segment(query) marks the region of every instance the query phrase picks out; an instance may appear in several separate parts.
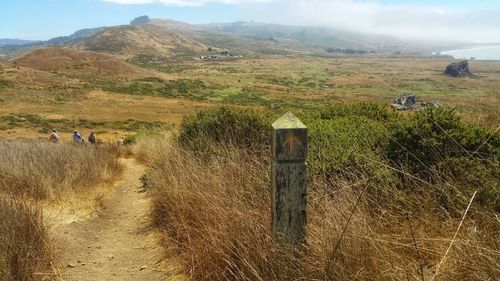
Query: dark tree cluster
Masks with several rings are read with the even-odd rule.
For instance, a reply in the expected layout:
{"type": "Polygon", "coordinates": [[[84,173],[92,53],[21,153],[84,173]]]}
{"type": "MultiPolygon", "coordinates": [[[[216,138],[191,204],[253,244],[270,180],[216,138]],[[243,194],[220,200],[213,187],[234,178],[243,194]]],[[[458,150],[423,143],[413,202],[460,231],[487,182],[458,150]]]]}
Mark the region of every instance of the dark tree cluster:
{"type": "Polygon", "coordinates": [[[345,48],[347,49],[337,48],[330,48],[326,49],[326,52],[330,53],[334,53],[351,54],[361,54],[374,53],[374,51],[361,50],[355,49],[345,48]]]}

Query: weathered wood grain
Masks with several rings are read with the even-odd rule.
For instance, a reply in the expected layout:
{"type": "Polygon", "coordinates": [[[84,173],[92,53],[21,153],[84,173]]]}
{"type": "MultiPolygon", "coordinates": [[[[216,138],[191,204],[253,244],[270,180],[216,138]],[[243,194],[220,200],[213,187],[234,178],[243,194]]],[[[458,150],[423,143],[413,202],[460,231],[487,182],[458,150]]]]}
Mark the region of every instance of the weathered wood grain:
{"type": "Polygon", "coordinates": [[[307,137],[308,131],[305,125],[296,117],[291,113],[287,113],[272,124],[272,226],[273,236],[276,241],[285,241],[299,243],[305,239],[306,233],[307,215],[306,211],[307,205],[307,167],[305,163],[307,155],[307,137]]]}

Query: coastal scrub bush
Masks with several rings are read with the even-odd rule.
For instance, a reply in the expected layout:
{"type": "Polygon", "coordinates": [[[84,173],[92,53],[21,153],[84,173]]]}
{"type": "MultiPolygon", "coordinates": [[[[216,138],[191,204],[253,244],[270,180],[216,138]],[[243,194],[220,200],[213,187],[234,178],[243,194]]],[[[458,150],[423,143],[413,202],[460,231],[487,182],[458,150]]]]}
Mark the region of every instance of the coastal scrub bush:
{"type": "MultiPolygon", "coordinates": [[[[386,155],[396,169],[407,172],[406,174],[401,173],[403,182],[400,186],[408,188],[412,186],[409,181],[414,181],[415,178],[431,183],[441,183],[448,191],[444,193],[454,192],[464,198],[469,198],[474,191],[478,191],[478,200],[484,204],[493,206],[495,210],[500,210],[500,190],[497,185],[500,180],[500,134],[480,126],[463,123],[453,109],[441,108],[430,108],[416,113],[397,123],[391,125],[391,136],[386,148],[386,155]],[[407,173],[412,175],[408,179],[407,173]]],[[[443,206],[450,204],[449,196],[441,196],[440,201],[443,206]]],[[[443,191],[436,193],[442,195],[443,191]]]]}
{"type": "Polygon", "coordinates": [[[450,158],[468,157],[473,158],[494,158],[500,156],[500,134],[491,131],[476,125],[469,125],[462,123],[456,113],[453,109],[439,108],[430,108],[416,113],[403,122],[396,123],[393,127],[391,140],[388,142],[387,153],[388,158],[393,161],[397,165],[407,167],[413,173],[427,176],[432,173],[432,170],[437,164],[450,158]]]}
{"type": "Polygon", "coordinates": [[[218,148],[225,147],[231,147],[251,151],[260,151],[269,146],[271,117],[254,110],[224,107],[217,109],[203,110],[192,116],[185,117],[181,125],[180,134],[177,141],[185,148],[197,152],[215,152],[218,148]]]}
{"type": "Polygon", "coordinates": [[[319,119],[308,123],[309,133],[309,153],[308,162],[310,169],[313,174],[324,174],[328,177],[336,176],[337,177],[346,176],[341,174],[348,171],[351,175],[357,171],[368,172],[369,175],[380,178],[389,176],[380,164],[384,161],[382,154],[382,150],[383,146],[387,140],[388,132],[387,128],[381,123],[367,118],[363,116],[352,116],[339,117],[328,120],[319,119]]]}
{"type": "Polygon", "coordinates": [[[338,117],[355,116],[362,116],[372,120],[382,122],[386,122],[392,120],[395,116],[395,114],[389,111],[386,107],[373,102],[352,102],[354,103],[342,104],[335,104],[324,110],[320,114],[320,118],[329,120],[334,119],[338,117]]]}

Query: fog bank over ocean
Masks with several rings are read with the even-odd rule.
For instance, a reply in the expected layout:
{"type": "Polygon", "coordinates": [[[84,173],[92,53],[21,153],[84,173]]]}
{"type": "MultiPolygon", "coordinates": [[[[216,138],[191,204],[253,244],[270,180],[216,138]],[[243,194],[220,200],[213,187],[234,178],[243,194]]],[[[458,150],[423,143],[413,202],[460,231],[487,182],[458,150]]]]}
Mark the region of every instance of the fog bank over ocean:
{"type": "Polygon", "coordinates": [[[485,46],[465,49],[457,50],[442,51],[440,55],[448,55],[452,56],[456,59],[469,59],[473,58],[479,60],[500,60],[500,45],[496,45],[492,46],[485,46]]]}

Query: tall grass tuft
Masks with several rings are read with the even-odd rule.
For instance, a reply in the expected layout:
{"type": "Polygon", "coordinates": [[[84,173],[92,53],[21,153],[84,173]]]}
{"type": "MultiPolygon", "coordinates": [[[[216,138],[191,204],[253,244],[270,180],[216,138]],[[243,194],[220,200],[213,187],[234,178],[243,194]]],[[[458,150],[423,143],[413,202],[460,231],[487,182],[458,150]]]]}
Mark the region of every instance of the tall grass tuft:
{"type": "Polygon", "coordinates": [[[19,280],[31,281],[32,280],[52,280],[55,276],[51,268],[51,264],[53,260],[53,250],[50,245],[48,238],[48,233],[43,221],[41,209],[35,205],[29,204],[24,201],[21,201],[12,199],[0,198],[0,280],[10,281],[19,280]]]}
{"type": "Polygon", "coordinates": [[[0,192],[20,196],[24,196],[39,199],[60,199],[65,195],[85,192],[104,182],[111,182],[121,173],[121,167],[117,159],[119,148],[114,145],[100,145],[96,146],[65,144],[55,144],[39,142],[0,141],[0,188],[0,192]]]}

